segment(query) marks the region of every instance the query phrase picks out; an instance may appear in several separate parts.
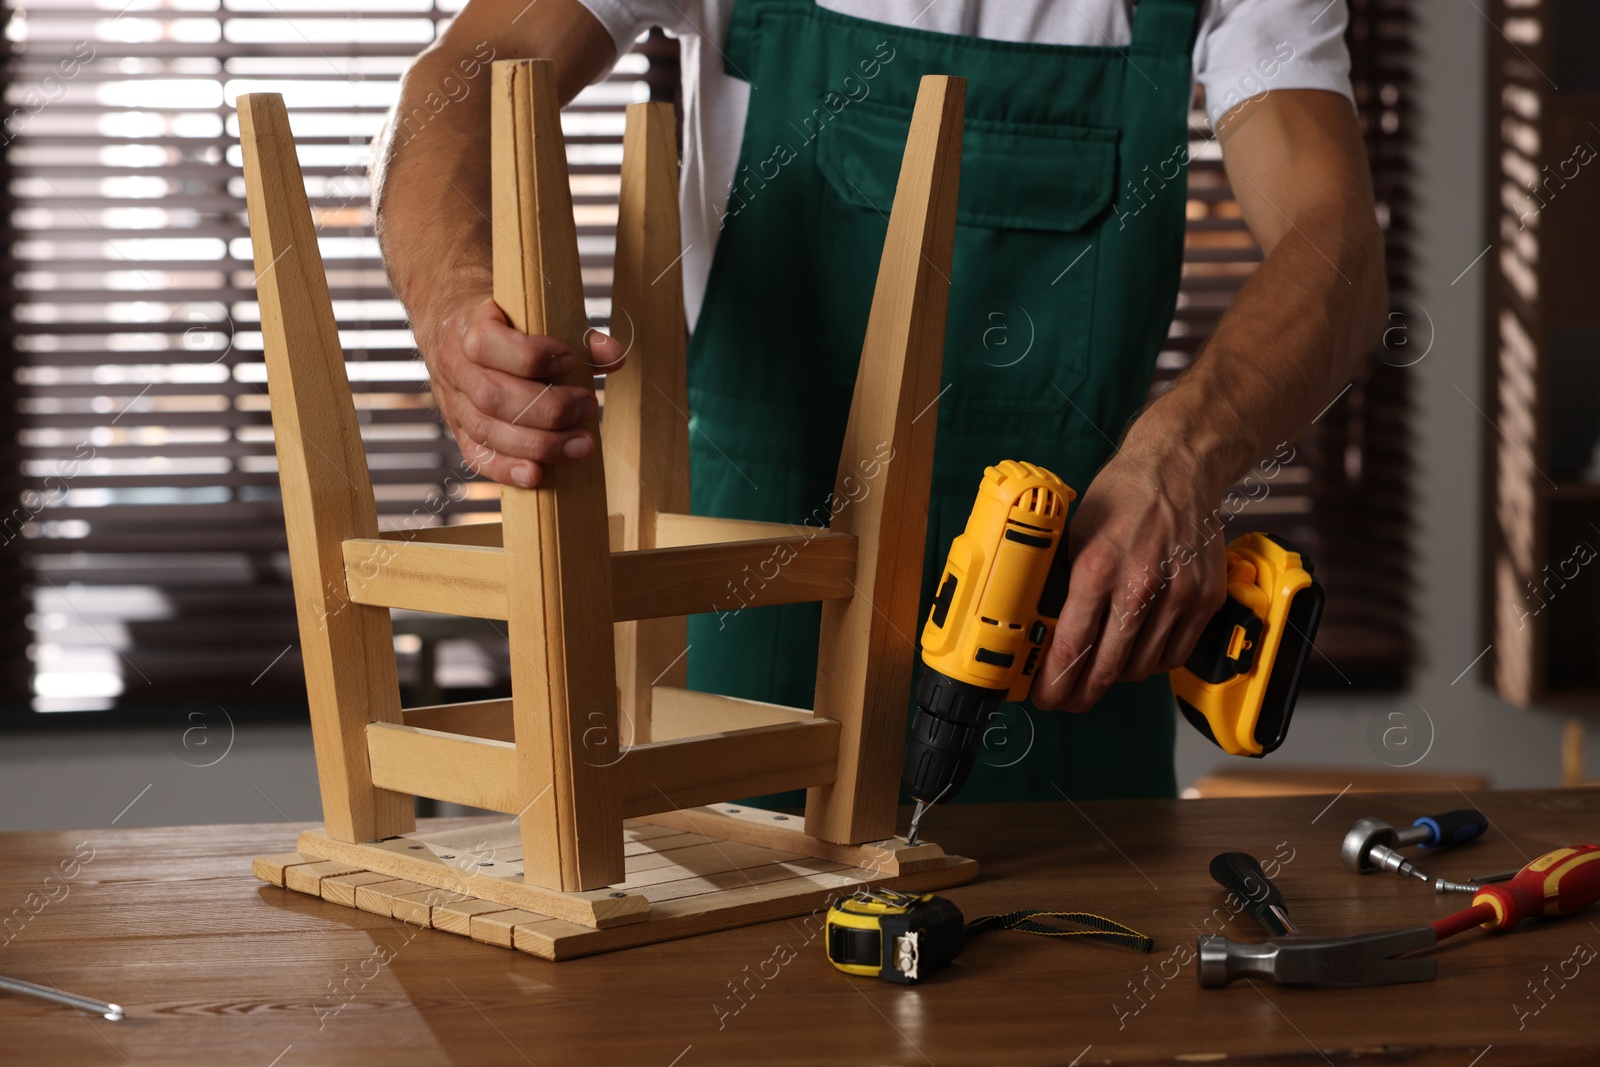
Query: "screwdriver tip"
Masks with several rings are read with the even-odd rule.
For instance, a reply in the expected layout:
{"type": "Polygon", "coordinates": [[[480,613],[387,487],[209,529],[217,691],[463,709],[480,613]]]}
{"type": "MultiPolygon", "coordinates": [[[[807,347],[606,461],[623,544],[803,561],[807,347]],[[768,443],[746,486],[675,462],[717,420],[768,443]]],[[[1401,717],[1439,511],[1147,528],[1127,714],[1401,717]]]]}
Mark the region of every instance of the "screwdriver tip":
{"type": "Polygon", "coordinates": [[[915,845],[918,838],[920,823],[929,806],[918,799],[911,821],[908,834],[906,839],[908,845],[915,845]]]}

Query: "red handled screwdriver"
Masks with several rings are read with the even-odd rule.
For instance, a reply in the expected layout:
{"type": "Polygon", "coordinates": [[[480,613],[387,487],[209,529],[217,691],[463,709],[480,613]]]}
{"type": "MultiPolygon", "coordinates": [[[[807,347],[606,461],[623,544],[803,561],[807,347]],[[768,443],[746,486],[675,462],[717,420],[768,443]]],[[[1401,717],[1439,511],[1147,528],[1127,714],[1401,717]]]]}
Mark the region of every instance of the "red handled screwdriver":
{"type": "Polygon", "coordinates": [[[1440,941],[1478,925],[1495,932],[1508,930],[1523,919],[1535,915],[1555,916],[1580,910],[1600,901],[1600,846],[1589,844],[1557,849],[1533,860],[1508,881],[1482,886],[1474,895],[1471,907],[1431,923],[1440,941]]]}

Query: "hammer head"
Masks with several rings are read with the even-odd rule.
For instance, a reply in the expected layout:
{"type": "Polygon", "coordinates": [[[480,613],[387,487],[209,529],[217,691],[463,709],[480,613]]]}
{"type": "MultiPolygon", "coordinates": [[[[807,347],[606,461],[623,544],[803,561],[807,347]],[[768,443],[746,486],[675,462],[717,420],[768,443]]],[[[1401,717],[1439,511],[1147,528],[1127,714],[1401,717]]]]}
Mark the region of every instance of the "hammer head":
{"type": "Polygon", "coordinates": [[[1198,940],[1198,974],[1202,988],[1220,988],[1239,978],[1258,977],[1280,984],[1328,987],[1358,987],[1426,981],[1436,978],[1437,962],[1432,959],[1395,959],[1400,954],[1432,947],[1438,939],[1431,925],[1403,930],[1335,938],[1289,937],[1250,944],[1237,942],[1222,936],[1201,936],[1198,940]]]}
{"type": "Polygon", "coordinates": [[[1353,824],[1341,842],[1340,857],[1345,866],[1360,874],[1375,868],[1368,858],[1373,847],[1380,845],[1393,845],[1396,831],[1390,824],[1375,818],[1362,818],[1353,824]]]}

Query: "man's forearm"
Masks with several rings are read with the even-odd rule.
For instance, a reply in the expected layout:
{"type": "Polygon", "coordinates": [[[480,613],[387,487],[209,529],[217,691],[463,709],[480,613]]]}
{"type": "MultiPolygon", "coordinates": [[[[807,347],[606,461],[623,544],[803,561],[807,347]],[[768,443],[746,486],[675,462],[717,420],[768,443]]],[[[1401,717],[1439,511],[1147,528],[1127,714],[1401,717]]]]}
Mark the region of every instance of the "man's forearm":
{"type": "Polygon", "coordinates": [[[462,11],[439,41],[419,57],[402,80],[399,102],[377,145],[373,174],[377,234],[392,286],[411,316],[424,355],[434,351],[429,332],[438,329],[448,309],[463,299],[492,290],[490,127],[491,64],[496,60],[549,57],[555,61],[559,92],[564,105],[615,61],[615,49],[608,34],[577,0],[546,0],[536,5],[514,0],[477,0],[462,11]]]}
{"type": "Polygon", "coordinates": [[[1380,333],[1387,297],[1381,229],[1376,224],[1365,150],[1349,101],[1323,91],[1281,91],[1253,99],[1227,116],[1219,127],[1228,174],[1247,224],[1266,252],[1265,259],[1240,290],[1191,368],[1134,423],[1125,439],[1124,452],[1147,457],[1147,466],[1175,471],[1218,494],[1279,443],[1296,440],[1357,373],[1380,333]]]}
{"type": "MultiPolygon", "coordinates": [[[[417,328],[425,332],[440,321],[440,309],[455,299],[492,289],[491,225],[489,221],[489,94],[491,81],[488,62],[477,62],[477,54],[495,55],[488,42],[465,58],[441,49],[425,53],[404,77],[400,101],[381,141],[373,172],[377,233],[392,286],[417,328]],[[474,76],[466,78],[462,63],[478,66],[474,76]]],[[[432,349],[423,337],[418,339],[424,352],[432,349]]]]}
{"type": "Polygon", "coordinates": [[[1133,424],[1122,447],[1135,458],[1143,454],[1160,463],[1191,462],[1190,475],[1220,491],[1281,442],[1296,439],[1357,373],[1379,334],[1387,295],[1380,233],[1369,213],[1332,206],[1303,214],[1243,286],[1192,367],[1133,424]]]}

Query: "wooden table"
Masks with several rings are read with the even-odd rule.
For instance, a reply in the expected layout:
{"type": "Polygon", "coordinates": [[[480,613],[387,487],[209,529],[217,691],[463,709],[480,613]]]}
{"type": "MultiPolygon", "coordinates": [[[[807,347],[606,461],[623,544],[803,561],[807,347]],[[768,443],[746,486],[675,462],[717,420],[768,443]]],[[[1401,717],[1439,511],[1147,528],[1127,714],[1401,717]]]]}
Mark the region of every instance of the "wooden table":
{"type": "MultiPolygon", "coordinates": [[[[1290,911],[1310,933],[1369,931],[1425,922],[1465,901],[1392,876],[1355,876],[1338,865],[1337,843],[1353,819],[1370,814],[1397,823],[1466,803],[1456,793],[1380,796],[955,807],[930,815],[926,829],[948,848],[984,862],[979,881],[948,893],[970,915],[1036,906],[1094,910],[1155,937],[1154,953],[998,932],[974,941],[956,965],[915,989],[836,973],[799,923],[783,922],[557,964],[355,911],[254,881],[250,857],[292,847],[294,829],[281,825],[6,834],[0,840],[0,972],[123,1003],[130,1017],[117,1024],[37,1001],[0,996],[0,1061],[39,1064],[537,1064],[630,1064],[689,1067],[712,1063],[1096,1064],[1100,1063],[1417,1064],[1469,1067],[1600,1063],[1593,1007],[1600,1002],[1600,960],[1573,972],[1575,946],[1600,946],[1600,912],[1532,923],[1509,936],[1470,934],[1440,950],[1437,982],[1363,990],[1297,990],[1242,984],[1220,991],[1199,989],[1191,960],[1197,928],[1224,929],[1223,895],[1206,874],[1210,856],[1227,848],[1278,858],[1290,911]]],[[[1558,845],[1600,840],[1600,791],[1489,792],[1472,797],[1494,824],[1484,841],[1438,858],[1429,869],[1452,877],[1507,868],[1558,845]]],[[[1224,928],[1244,940],[1263,937],[1243,919],[1224,928]]]]}

